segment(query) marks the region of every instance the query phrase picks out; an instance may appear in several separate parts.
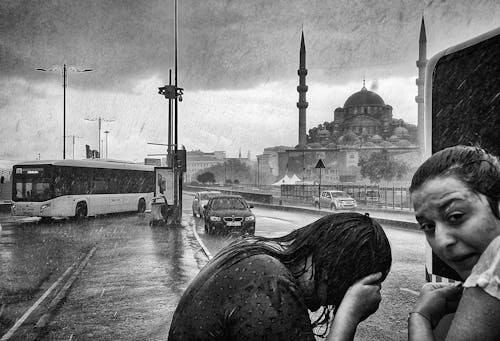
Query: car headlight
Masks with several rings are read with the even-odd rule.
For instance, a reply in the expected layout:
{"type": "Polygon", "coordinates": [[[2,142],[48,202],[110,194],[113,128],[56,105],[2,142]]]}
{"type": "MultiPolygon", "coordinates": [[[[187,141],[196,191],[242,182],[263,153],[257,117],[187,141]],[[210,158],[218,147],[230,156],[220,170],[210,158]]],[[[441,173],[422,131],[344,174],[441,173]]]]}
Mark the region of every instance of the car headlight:
{"type": "Polygon", "coordinates": [[[255,216],[251,215],[253,216],[249,216],[245,217],[245,221],[255,221],[255,216]]]}
{"type": "Polygon", "coordinates": [[[221,221],[221,217],[215,216],[210,216],[210,220],[213,221],[221,221]]]}
{"type": "Polygon", "coordinates": [[[51,206],[49,202],[48,204],[45,204],[40,207],[40,211],[44,211],[45,209],[50,207],[51,206]]]}

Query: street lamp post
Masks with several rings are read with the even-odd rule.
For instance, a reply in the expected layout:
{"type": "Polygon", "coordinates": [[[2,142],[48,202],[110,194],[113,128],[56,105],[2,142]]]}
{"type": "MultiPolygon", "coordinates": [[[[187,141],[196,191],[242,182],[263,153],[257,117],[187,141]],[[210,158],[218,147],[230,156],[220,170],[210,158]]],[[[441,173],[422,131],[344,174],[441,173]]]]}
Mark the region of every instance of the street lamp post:
{"type": "Polygon", "coordinates": [[[113,122],[116,120],[112,119],[105,119],[99,116],[98,118],[84,118],[84,120],[89,121],[98,121],[98,146],[99,158],[101,158],[101,130],[102,122],[113,122]]]}
{"type": "Polygon", "coordinates": [[[110,131],[108,130],[104,131],[104,132],[106,135],[106,159],[108,159],[108,135],[110,131]]]}
{"type": "Polygon", "coordinates": [[[258,155],[257,158],[257,165],[258,163],[257,172],[257,187],[260,188],[260,172],[259,174],[260,168],[260,161],[258,155]]]}
{"type": "MultiPolygon", "coordinates": [[[[66,97],[67,77],[67,71],[78,72],[87,72],[94,71],[91,69],[80,69],[72,66],[68,66],[64,63],[62,67],[63,85],[63,159],[65,159],[65,152],[66,150],[65,145],[66,133],[65,135],[66,127],[66,97]]],[[[55,66],[49,69],[37,68],[36,70],[45,72],[52,71],[61,71],[60,66],[55,66]]]]}
{"type": "Polygon", "coordinates": [[[80,136],[78,136],[74,134],[72,135],[70,135],[66,137],[71,137],[72,139],[72,156],[74,160],[75,152],[75,139],[78,138],[83,138],[80,136]]]}

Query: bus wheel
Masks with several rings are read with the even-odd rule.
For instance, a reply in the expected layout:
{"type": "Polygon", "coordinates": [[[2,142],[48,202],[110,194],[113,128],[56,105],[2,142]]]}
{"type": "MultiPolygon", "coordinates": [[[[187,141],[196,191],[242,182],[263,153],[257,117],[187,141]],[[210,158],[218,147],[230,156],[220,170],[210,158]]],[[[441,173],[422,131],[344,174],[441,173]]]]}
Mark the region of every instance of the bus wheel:
{"type": "Polygon", "coordinates": [[[139,201],[138,206],[138,213],[144,213],[146,209],[146,203],[144,199],[142,197],[139,201]]]}
{"type": "Polygon", "coordinates": [[[78,219],[82,219],[86,217],[87,215],[87,207],[86,203],[82,202],[79,202],[76,207],[75,218],[78,219]]]}

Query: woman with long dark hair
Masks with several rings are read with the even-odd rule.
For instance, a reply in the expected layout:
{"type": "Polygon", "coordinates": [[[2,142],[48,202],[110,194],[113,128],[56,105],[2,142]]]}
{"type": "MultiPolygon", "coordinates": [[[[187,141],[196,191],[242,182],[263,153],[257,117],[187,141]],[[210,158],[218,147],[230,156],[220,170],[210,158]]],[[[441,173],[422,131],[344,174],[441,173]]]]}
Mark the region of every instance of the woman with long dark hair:
{"type": "Polygon", "coordinates": [[[389,242],[381,226],[368,216],[356,213],[340,213],[326,216],[285,236],[276,238],[250,237],[237,240],[219,252],[201,271],[184,293],[174,314],[168,340],[315,340],[313,329],[318,326],[325,326],[323,336],[328,332],[327,340],[352,340],[358,324],[377,310],[381,299],[380,293],[381,283],[387,276],[392,260],[389,242]],[[323,310],[315,320],[311,322],[309,311],[319,311],[322,306],[323,310]]]}

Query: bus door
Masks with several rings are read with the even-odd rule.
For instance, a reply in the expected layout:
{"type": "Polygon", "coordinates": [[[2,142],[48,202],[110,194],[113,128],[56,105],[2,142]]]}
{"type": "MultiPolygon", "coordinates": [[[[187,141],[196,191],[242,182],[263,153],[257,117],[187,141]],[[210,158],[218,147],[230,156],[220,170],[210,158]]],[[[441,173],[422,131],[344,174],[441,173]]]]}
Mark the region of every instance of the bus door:
{"type": "MultiPolygon", "coordinates": [[[[479,145],[491,153],[500,157],[500,28],[441,52],[430,59],[426,70],[425,93],[424,142],[424,159],[442,149],[459,144],[466,145],[479,145]]],[[[426,256],[426,276],[428,281],[439,282],[452,282],[456,280],[461,280],[457,273],[437,257],[427,245],[426,256]]]]}

